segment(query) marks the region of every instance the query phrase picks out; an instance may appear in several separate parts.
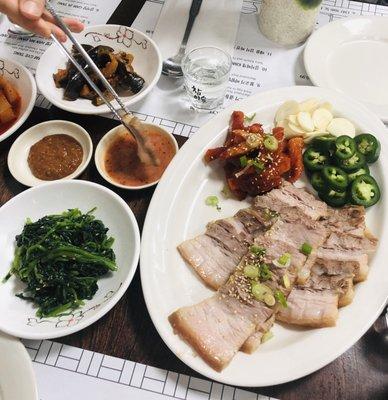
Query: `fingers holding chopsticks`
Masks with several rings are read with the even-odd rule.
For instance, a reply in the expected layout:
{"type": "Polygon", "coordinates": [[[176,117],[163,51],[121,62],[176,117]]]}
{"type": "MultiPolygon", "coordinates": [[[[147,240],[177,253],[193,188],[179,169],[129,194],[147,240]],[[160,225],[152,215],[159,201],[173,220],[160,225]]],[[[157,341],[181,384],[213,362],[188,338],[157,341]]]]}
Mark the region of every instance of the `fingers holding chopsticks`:
{"type": "MultiPolygon", "coordinates": [[[[56,25],[53,16],[45,9],[45,0],[0,0],[0,12],[5,13],[12,22],[38,35],[48,38],[52,32],[61,42],[66,41],[66,36],[62,30],[56,25]]],[[[71,31],[77,33],[83,30],[83,24],[78,20],[71,18],[62,18],[71,31]]]]}

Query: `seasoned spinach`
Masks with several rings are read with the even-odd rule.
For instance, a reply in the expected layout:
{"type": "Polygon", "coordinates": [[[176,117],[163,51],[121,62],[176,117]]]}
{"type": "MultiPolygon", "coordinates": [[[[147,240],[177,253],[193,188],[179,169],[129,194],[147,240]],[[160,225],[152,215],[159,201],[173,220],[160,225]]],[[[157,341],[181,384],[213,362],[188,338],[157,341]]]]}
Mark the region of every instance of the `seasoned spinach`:
{"type": "Polygon", "coordinates": [[[16,245],[15,254],[11,269],[6,278],[7,279],[13,274],[22,280],[27,286],[23,293],[16,295],[23,299],[32,301],[38,306],[37,317],[53,317],[64,313],[83,305],[83,300],[92,298],[98,289],[97,280],[110,271],[116,271],[115,255],[112,246],[114,239],[107,236],[107,229],[101,220],[95,218],[92,210],[84,214],[78,209],[71,209],[61,214],[46,216],[35,222],[27,221],[21,234],[16,236],[16,245]]]}

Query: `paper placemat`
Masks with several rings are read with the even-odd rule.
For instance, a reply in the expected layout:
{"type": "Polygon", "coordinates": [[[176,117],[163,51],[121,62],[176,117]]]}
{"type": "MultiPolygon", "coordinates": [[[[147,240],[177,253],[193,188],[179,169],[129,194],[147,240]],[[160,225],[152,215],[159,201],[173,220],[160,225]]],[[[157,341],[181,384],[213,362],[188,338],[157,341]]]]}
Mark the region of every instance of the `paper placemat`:
{"type": "Polygon", "coordinates": [[[212,381],[193,377],[102,354],[45,340],[41,341],[23,340],[32,360],[37,381],[40,400],[56,400],[83,399],[104,400],[108,399],[117,400],[125,399],[142,400],[165,400],[169,399],[196,400],[277,400],[272,398],[212,381]]]}
{"type": "MultiPolygon", "coordinates": [[[[280,87],[298,85],[311,85],[303,64],[302,54],[304,46],[291,49],[287,49],[277,46],[268,40],[260,33],[257,23],[257,15],[262,0],[244,0],[242,6],[239,26],[234,49],[233,64],[231,72],[229,86],[225,100],[224,107],[258,92],[280,87]]],[[[152,95],[147,97],[142,103],[133,107],[133,111],[137,112],[141,118],[161,125],[172,133],[188,137],[196,132],[197,128],[211,118],[212,113],[198,113],[190,109],[187,103],[181,81],[177,82],[162,76],[158,84],[154,89],[152,95]]],[[[379,5],[345,0],[323,0],[317,23],[317,28],[335,19],[363,15],[383,15],[388,16],[388,7],[379,5]]],[[[134,22],[133,27],[152,35],[164,5],[163,0],[148,0],[134,22]]]]}
{"type": "MultiPolygon", "coordinates": [[[[243,0],[203,0],[199,13],[194,23],[187,45],[186,52],[194,48],[204,46],[214,46],[222,49],[231,55],[233,54],[235,40],[239,24],[240,14],[243,0]]],[[[189,15],[189,10],[193,0],[166,0],[154,31],[153,38],[157,44],[161,52],[163,59],[174,56],[178,52],[186,27],[189,15]]]]}

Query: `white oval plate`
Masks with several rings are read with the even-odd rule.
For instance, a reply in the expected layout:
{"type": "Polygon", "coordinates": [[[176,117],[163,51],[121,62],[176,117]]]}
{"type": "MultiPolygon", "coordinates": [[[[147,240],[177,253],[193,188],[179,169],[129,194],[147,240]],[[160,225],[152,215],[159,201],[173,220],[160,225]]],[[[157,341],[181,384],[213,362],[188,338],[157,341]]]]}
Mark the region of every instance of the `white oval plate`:
{"type": "Polygon", "coordinates": [[[29,71],[21,64],[15,61],[0,57],[0,73],[16,87],[21,97],[21,107],[18,118],[9,129],[2,134],[0,134],[0,142],[4,140],[14,133],[26,120],[30,114],[34,106],[37,94],[37,90],[35,80],[30,71],[29,71]]]}
{"type": "Polygon", "coordinates": [[[21,183],[30,187],[39,185],[49,182],[41,179],[34,176],[28,164],[28,157],[31,146],[45,137],[54,134],[66,134],[72,137],[78,141],[82,147],[83,151],[83,157],[81,163],[73,173],[59,180],[66,180],[78,177],[86,168],[90,161],[93,150],[93,146],[92,141],[87,131],[79,125],[69,121],[55,120],[40,123],[28,129],[24,132],[15,140],[10,149],[7,160],[9,170],[14,178],[21,183]]]}
{"type": "Polygon", "coordinates": [[[364,17],[346,18],[334,21],[315,31],[308,41],[304,53],[304,62],[306,70],[312,82],[317,86],[331,88],[348,95],[363,103],[379,116],[384,122],[388,122],[388,22],[386,17],[380,16],[362,16],[364,17]]]}
{"type": "Polygon", "coordinates": [[[173,352],[190,367],[209,378],[228,384],[240,386],[263,386],[279,384],[300,378],[321,368],[343,353],[362,336],[382,311],[388,292],[388,275],[386,269],[386,256],[382,248],[388,240],[388,230],[382,228],[388,226],[387,203],[384,197],[388,182],[388,175],[382,172],[388,167],[388,150],[387,131],[379,119],[363,106],[331,90],[313,87],[298,86],[266,92],[241,101],[218,115],[203,127],[185,144],[167,169],[156,189],[148,211],[143,231],[141,257],[141,280],[148,311],[161,337],[173,352]],[[224,183],[222,168],[207,167],[202,161],[206,149],[223,144],[233,109],[239,109],[249,115],[256,112],[255,120],[268,127],[272,124],[276,110],[284,101],[294,99],[301,101],[312,97],[331,102],[337,115],[345,116],[355,123],[358,130],[372,132],[381,140],[382,146],[380,161],[371,167],[371,171],[379,183],[383,193],[382,201],[367,211],[368,225],[380,240],[380,247],[372,262],[368,280],[356,287],[356,295],[352,304],[341,309],[337,327],[312,330],[287,327],[275,323],[274,338],[260,347],[253,355],[238,353],[229,366],[221,373],[214,371],[174,333],[167,319],[170,313],[181,307],[197,303],[212,294],[194,274],[180,256],[176,248],[181,242],[204,232],[206,224],[211,220],[230,216],[249,203],[223,199],[221,193],[224,183]],[[210,195],[218,195],[221,200],[221,213],[205,204],[205,198],[210,195]]]}
{"type": "MultiPolygon", "coordinates": [[[[143,33],[133,28],[117,25],[97,25],[87,27],[80,33],[75,35],[78,40],[81,44],[89,44],[94,46],[101,45],[111,46],[116,52],[119,51],[129,52],[134,55],[133,67],[138,74],[144,78],[145,84],[142,90],[137,94],[130,96],[119,96],[123,102],[127,107],[141,100],[150,92],[157,82],[161,74],[162,62],[161,54],[155,42],[143,33]]],[[[96,115],[110,112],[106,105],[94,106],[90,100],[86,99],[78,99],[74,101],[70,101],[63,99],[64,89],[60,88],[56,88],[53,78],[53,74],[60,68],[64,69],[68,59],[54,42],[46,51],[40,59],[36,72],[36,79],[39,90],[51,103],[64,110],[75,113],[96,115]]],[[[70,51],[71,47],[71,43],[69,39],[65,45],[70,51]]],[[[115,100],[112,103],[117,110],[119,106],[115,100]]]]}
{"type": "Polygon", "coordinates": [[[102,221],[109,230],[107,234],[115,238],[113,246],[116,256],[118,270],[101,278],[98,282],[99,289],[91,300],[85,302],[84,306],[63,316],[39,319],[35,314],[37,309],[31,303],[14,296],[24,290],[24,285],[20,280],[13,276],[2,286],[0,292],[0,330],[17,337],[29,339],[44,339],[60,337],[76,332],[92,324],[108,312],[124,294],[130,283],[137,268],[140,246],[140,238],[139,229],[135,218],[129,207],[117,194],[102,186],[92,182],[73,180],[48,183],[26,190],[15,197],[0,208],[0,245],[2,250],[0,254],[0,278],[4,277],[8,271],[14,256],[15,236],[21,232],[28,216],[33,221],[50,214],[60,213],[70,208],[79,208],[82,212],[86,212],[96,207],[95,216],[102,221]]]}
{"type": "Polygon", "coordinates": [[[38,396],[35,378],[33,370],[32,363],[27,351],[22,343],[17,339],[9,336],[0,332],[0,400],[14,400],[18,399],[29,400],[38,400],[38,396]]]}

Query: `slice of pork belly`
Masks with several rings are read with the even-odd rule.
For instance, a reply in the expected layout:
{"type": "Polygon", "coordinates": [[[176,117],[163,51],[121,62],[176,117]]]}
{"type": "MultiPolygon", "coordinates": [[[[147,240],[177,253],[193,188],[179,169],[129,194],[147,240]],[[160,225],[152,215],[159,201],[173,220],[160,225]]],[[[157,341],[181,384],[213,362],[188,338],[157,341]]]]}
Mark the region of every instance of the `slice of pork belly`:
{"type": "MultiPolygon", "coordinates": [[[[266,249],[265,263],[272,265],[271,269],[273,276],[272,281],[275,282],[274,290],[276,290],[276,286],[284,284],[283,277],[286,273],[290,284],[288,289],[283,288],[282,290],[286,297],[287,297],[297,279],[298,272],[303,269],[308,260],[306,256],[299,251],[299,247],[287,242],[275,239],[267,235],[265,235],[255,240],[255,244],[266,249]],[[291,264],[289,268],[279,268],[272,263],[285,253],[289,253],[291,256],[291,264]]],[[[272,324],[269,323],[265,325],[258,325],[254,334],[249,337],[240,350],[247,353],[253,353],[260,345],[262,336],[271,328],[272,324]]],[[[266,283],[271,287],[272,282],[266,283]]]]}
{"type": "Polygon", "coordinates": [[[254,208],[267,208],[281,214],[284,219],[292,216],[296,219],[306,217],[314,220],[318,220],[323,217],[327,217],[328,213],[326,204],[318,199],[306,190],[302,188],[298,188],[291,184],[285,181],[280,188],[275,189],[264,195],[256,197],[254,201],[254,208]]]}
{"type": "Polygon", "coordinates": [[[290,324],[308,327],[317,328],[335,326],[338,315],[338,295],[329,290],[317,290],[306,288],[294,287],[287,299],[288,308],[281,308],[276,315],[277,320],[290,324]]]}
{"type": "Polygon", "coordinates": [[[251,354],[256,351],[259,346],[262,342],[262,339],[265,333],[267,333],[272,327],[274,323],[275,319],[275,314],[273,314],[270,318],[262,324],[257,326],[256,330],[255,331],[244,343],[240,349],[240,351],[245,352],[243,353],[251,354]]]}
{"type": "Polygon", "coordinates": [[[338,306],[341,307],[345,306],[351,303],[353,299],[354,295],[353,274],[344,272],[338,275],[333,275],[321,274],[319,270],[318,263],[312,269],[310,278],[304,287],[309,288],[316,290],[329,290],[338,295],[338,306]]]}
{"type": "Polygon", "coordinates": [[[183,258],[192,266],[195,271],[206,284],[215,290],[225,282],[225,276],[229,276],[235,269],[240,260],[240,256],[238,254],[228,251],[214,239],[204,234],[205,235],[200,235],[193,239],[188,240],[182,243],[178,248],[183,258]]]}
{"type": "Polygon", "coordinates": [[[325,242],[324,247],[329,248],[341,250],[350,250],[363,253],[370,254],[375,252],[377,247],[378,241],[372,234],[359,236],[355,236],[351,234],[336,232],[332,232],[329,236],[325,242]]]}
{"type": "Polygon", "coordinates": [[[277,217],[273,218],[268,218],[267,212],[248,209],[241,210],[233,217],[215,221],[208,224],[206,233],[184,242],[178,246],[178,250],[185,260],[194,270],[204,282],[208,286],[216,290],[224,284],[235,270],[241,259],[248,249],[254,238],[262,234],[276,221],[277,217]]]}
{"type": "Polygon", "coordinates": [[[364,233],[366,228],[365,221],[365,208],[361,206],[356,206],[350,205],[337,209],[328,207],[328,215],[326,221],[326,225],[328,229],[332,232],[336,232],[345,233],[355,236],[364,237],[364,233]]]}
{"type": "MultiPolygon", "coordinates": [[[[261,339],[257,337],[257,332],[265,333],[270,326],[269,320],[278,309],[278,303],[271,307],[260,301],[255,300],[251,294],[251,282],[243,273],[244,266],[252,262],[252,254],[248,253],[229,280],[214,296],[195,305],[181,308],[170,315],[169,320],[175,332],[181,336],[211,367],[219,371],[226,367],[240,348],[248,349],[250,344],[244,345],[247,339],[254,334],[256,341],[254,345],[256,348],[261,339]]],[[[273,290],[281,290],[286,297],[291,289],[291,286],[285,289],[283,276],[287,274],[291,284],[296,278],[296,269],[306,261],[306,257],[289,244],[267,238],[262,238],[256,244],[266,249],[265,261],[269,264],[286,252],[292,254],[292,264],[287,268],[278,268],[272,264],[271,269],[271,277],[263,283],[273,290]]]]}
{"type": "Polygon", "coordinates": [[[367,277],[369,269],[368,262],[368,254],[359,251],[355,251],[351,249],[341,249],[320,247],[317,251],[317,255],[315,263],[328,275],[340,275],[344,273],[352,274],[354,282],[359,282],[364,281],[367,277]]]}
{"type": "Polygon", "coordinates": [[[222,371],[229,363],[249,336],[254,333],[257,325],[265,324],[273,313],[272,309],[261,302],[254,302],[252,305],[243,303],[239,299],[217,292],[215,295],[195,305],[181,308],[169,316],[169,320],[173,328],[175,333],[179,334],[211,367],[218,371],[222,371]]]}

